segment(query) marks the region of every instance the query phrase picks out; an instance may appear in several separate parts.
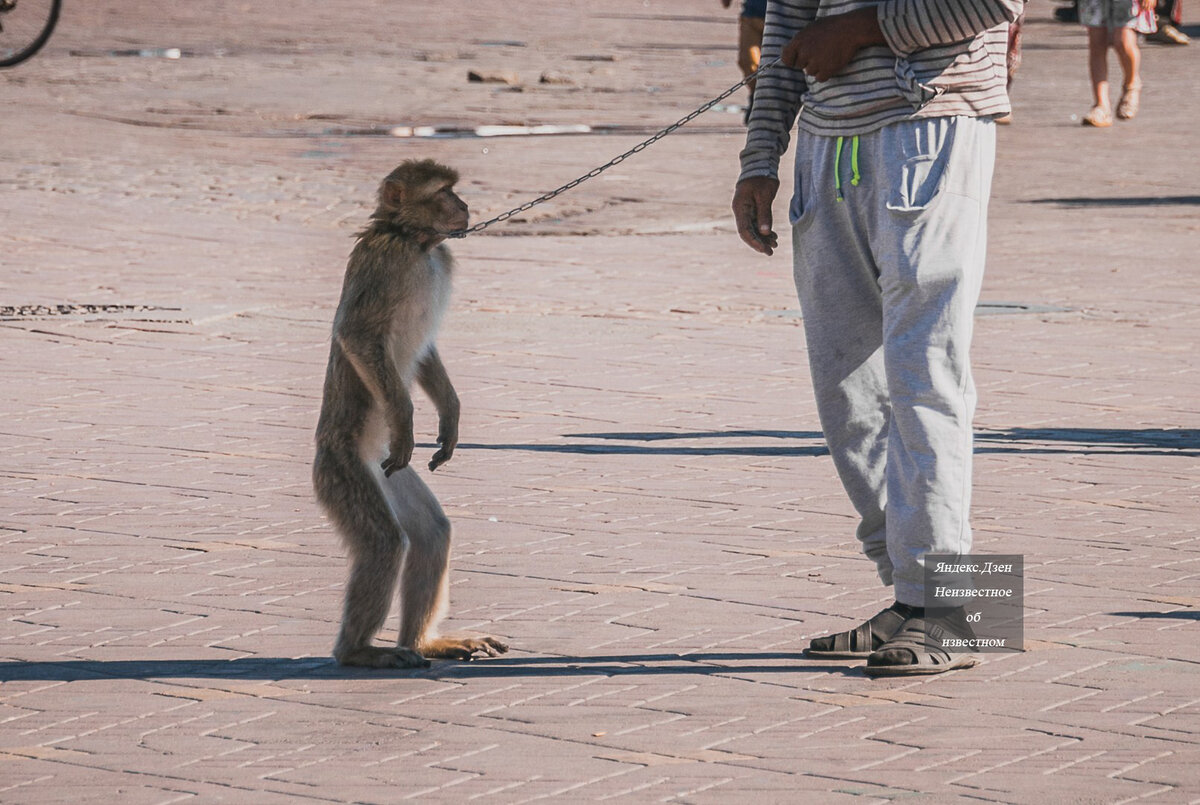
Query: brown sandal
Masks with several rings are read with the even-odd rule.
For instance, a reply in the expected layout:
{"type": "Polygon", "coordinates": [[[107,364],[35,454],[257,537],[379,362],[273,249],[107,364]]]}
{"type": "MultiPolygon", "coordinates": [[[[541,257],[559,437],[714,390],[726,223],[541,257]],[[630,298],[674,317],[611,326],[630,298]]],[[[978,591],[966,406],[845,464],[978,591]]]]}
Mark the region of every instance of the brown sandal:
{"type": "Polygon", "coordinates": [[[852,659],[865,658],[882,645],[905,624],[908,615],[894,607],[903,606],[895,604],[849,631],[813,638],[808,648],[803,651],[805,656],[826,659],[852,659]]]}
{"type": "Polygon", "coordinates": [[[1124,120],[1129,120],[1134,118],[1139,111],[1140,101],[1140,91],[1142,87],[1140,83],[1139,84],[1130,86],[1124,88],[1116,113],[1117,118],[1124,120]]]}
{"type": "Polygon", "coordinates": [[[1111,112],[1107,106],[1095,105],[1082,120],[1082,125],[1100,128],[1110,127],[1114,124],[1111,112]]]}

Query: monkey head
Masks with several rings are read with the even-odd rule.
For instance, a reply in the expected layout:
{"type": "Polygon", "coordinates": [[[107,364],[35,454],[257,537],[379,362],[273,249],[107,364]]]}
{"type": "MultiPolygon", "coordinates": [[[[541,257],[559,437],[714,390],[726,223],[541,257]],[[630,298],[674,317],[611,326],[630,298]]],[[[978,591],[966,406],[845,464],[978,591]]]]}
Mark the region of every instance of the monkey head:
{"type": "Polygon", "coordinates": [[[371,218],[399,230],[417,235],[427,247],[441,241],[447,234],[467,228],[469,221],[469,208],[452,189],[460,177],[455,170],[431,160],[407,160],[388,175],[381,184],[378,196],[378,206],[371,218]]]}

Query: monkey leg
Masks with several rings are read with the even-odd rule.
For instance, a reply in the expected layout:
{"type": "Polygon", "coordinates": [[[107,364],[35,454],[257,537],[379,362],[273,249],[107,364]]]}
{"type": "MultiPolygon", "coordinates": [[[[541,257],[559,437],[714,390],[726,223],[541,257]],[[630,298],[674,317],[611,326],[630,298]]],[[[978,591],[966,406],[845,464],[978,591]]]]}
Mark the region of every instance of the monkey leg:
{"type": "Polygon", "coordinates": [[[476,655],[496,656],[508,650],[506,645],[491,637],[467,638],[437,636],[437,626],[444,614],[447,600],[449,555],[451,526],[435,496],[412,468],[408,468],[387,478],[384,488],[407,539],[407,549],[400,581],[401,622],[399,646],[415,649],[427,658],[469,660],[476,655]]]}
{"type": "Polygon", "coordinates": [[[373,667],[427,667],[429,662],[416,651],[372,646],[370,641],[383,625],[391,605],[404,554],[404,537],[380,486],[381,472],[372,469],[356,453],[319,449],[314,464],[314,486],[319,501],[326,510],[348,549],[351,567],[346,587],[341,628],[334,649],[334,656],[341,665],[373,667]]]}

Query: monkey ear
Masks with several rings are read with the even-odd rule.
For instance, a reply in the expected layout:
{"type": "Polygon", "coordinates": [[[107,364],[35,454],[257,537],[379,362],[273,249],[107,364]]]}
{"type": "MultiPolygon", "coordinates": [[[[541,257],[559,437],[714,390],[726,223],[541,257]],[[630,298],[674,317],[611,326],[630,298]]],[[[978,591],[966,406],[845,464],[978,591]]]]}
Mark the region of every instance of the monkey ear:
{"type": "Polygon", "coordinates": [[[398,181],[385,181],[380,190],[380,200],[386,206],[392,208],[398,208],[402,206],[405,200],[404,185],[398,181]]]}

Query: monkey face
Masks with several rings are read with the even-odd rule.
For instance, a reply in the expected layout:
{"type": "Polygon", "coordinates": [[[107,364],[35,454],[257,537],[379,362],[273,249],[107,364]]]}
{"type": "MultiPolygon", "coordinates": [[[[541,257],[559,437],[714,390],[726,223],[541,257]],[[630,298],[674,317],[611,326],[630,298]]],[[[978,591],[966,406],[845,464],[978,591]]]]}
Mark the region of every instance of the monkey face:
{"type": "Polygon", "coordinates": [[[438,217],[438,230],[446,232],[451,232],[466,229],[469,224],[469,209],[467,204],[456,194],[451,186],[444,186],[436,193],[434,198],[440,209],[438,217]]]}
{"type": "Polygon", "coordinates": [[[441,236],[467,228],[469,219],[467,206],[452,189],[459,178],[457,171],[430,160],[410,161],[401,164],[382,182],[379,192],[379,205],[372,217],[411,231],[441,236]]]}

